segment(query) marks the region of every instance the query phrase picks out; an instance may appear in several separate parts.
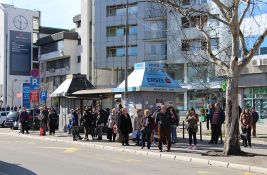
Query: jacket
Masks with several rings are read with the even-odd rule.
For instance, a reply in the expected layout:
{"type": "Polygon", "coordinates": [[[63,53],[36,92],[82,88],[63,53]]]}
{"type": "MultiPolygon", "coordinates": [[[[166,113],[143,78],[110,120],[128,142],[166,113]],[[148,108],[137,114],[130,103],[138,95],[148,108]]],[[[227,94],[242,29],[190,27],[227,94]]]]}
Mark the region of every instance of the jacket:
{"type": "Polygon", "coordinates": [[[133,131],[131,119],[128,113],[126,118],[124,115],[124,114],[121,113],[119,116],[118,121],[118,127],[122,134],[125,135],[126,135],[132,132],[133,131]]]}
{"type": "Polygon", "coordinates": [[[74,126],[79,126],[78,122],[79,124],[78,119],[79,121],[78,114],[75,112],[74,112],[70,115],[72,115],[72,123],[71,121],[73,127],[74,126]]]}
{"type": "Polygon", "coordinates": [[[93,122],[94,122],[93,116],[89,111],[85,111],[82,117],[82,121],[84,125],[84,127],[89,127],[93,126],[93,122]]]}
{"type": "Polygon", "coordinates": [[[170,114],[168,112],[162,113],[164,112],[158,112],[156,118],[156,122],[158,127],[163,128],[170,128],[171,123],[170,114]]]}
{"type": "Polygon", "coordinates": [[[141,128],[141,123],[142,117],[141,116],[137,116],[134,118],[134,122],[133,129],[136,130],[140,130],[141,128]]]}
{"type": "Polygon", "coordinates": [[[21,122],[28,122],[29,120],[29,116],[28,112],[24,111],[20,113],[20,117],[19,120],[21,122]]]}

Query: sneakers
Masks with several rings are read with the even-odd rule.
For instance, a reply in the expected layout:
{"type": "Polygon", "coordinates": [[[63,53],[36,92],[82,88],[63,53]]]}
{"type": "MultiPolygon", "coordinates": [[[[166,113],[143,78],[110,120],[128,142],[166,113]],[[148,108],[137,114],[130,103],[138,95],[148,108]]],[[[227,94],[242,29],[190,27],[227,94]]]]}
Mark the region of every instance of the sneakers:
{"type": "Polygon", "coordinates": [[[190,145],[186,148],[188,149],[192,149],[192,145],[190,145]]]}
{"type": "Polygon", "coordinates": [[[194,150],[197,148],[196,145],[193,145],[192,148],[194,150]]]}

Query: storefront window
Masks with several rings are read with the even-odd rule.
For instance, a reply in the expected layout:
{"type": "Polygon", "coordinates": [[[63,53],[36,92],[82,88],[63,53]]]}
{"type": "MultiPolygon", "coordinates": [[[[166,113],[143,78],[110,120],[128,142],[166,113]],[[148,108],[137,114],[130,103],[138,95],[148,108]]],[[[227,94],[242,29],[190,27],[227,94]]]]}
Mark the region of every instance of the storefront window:
{"type": "Polygon", "coordinates": [[[244,98],[244,107],[249,107],[247,108],[255,107],[256,110],[259,114],[261,119],[266,119],[267,117],[267,87],[258,87],[256,88],[245,88],[244,91],[243,100],[244,98]]]}
{"type": "Polygon", "coordinates": [[[184,110],[184,94],[177,94],[175,100],[176,106],[177,104],[177,109],[181,110],[179,111],[184,110]]]}

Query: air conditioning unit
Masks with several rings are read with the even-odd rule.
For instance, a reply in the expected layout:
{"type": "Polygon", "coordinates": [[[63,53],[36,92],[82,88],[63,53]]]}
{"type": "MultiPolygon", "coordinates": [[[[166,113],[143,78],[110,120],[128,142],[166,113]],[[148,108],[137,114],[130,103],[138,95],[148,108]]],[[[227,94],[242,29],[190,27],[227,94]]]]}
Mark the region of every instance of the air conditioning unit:
{"type": "Polygon", "coordinates": [[[265,58],[261,60],[261,65],[267,65],[267,58],[265,58]]]}
{"type": "Polygon", "coordinates": [[[251,64],[252,62],[252,66],[260,66],[261,64],[261,59],[252,59],[251,64]]]}

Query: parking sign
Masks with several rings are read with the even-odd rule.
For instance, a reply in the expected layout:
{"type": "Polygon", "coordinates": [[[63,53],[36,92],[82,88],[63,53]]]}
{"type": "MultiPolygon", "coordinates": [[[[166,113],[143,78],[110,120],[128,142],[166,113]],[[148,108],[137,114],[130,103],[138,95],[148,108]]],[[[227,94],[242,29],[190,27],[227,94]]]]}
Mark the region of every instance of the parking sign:
{"type": "Polygon", "coordinates": [[[45,91],[41,91],[40,94],[40,101],[45,102],[47,98],[47,92],[45,91]]]}
{"type": "Polygon", "coordinates": [[[31,90],[38,90],[40,86],[40,78],[36,78],[32,77],[30,79],[30,84],[31,90]]]}

